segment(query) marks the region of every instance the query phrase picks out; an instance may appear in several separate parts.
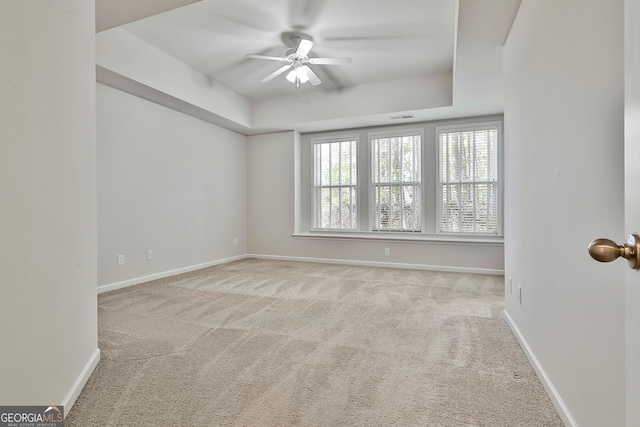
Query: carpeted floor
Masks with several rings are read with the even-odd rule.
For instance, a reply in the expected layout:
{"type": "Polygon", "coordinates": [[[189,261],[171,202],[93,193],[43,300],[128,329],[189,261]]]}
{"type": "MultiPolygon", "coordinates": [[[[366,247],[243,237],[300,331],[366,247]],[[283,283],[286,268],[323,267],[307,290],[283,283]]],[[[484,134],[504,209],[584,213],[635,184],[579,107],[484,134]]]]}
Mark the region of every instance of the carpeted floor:
{"type": "Polygon", "coordinates": [[[423,426],[550,427],[563,425],[512,333],[500,316],[503,309],[503,277],[248,259],[99,295],[99,346],[102,352],[101,361],[66,419],[66,427],[145,426],[423,426]]]}

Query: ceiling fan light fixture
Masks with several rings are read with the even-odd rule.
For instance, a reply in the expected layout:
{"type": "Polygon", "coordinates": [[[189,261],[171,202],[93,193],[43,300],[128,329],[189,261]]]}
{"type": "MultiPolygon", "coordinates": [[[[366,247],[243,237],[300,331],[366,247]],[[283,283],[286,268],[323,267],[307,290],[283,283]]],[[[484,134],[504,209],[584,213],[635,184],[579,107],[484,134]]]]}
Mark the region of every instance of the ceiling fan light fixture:
{"type": "Polygon", "coordinates": [[[284,77],[292,83],[295,83],[296,81],[296,72],[293,70],[292,70],[284,77]]]}
{"type": "Polygon", "coordinates": [[[284,57],[279,57],[267,56],[259,54],[249,54],[244,56],[254,59],[261,59],[273,61],[285,62],[288,63],[261,80],[261,82],[268,82],[282,74],[287,73],[285,77],[290,82],[294,84],[299,88],[301,83],[309,83],[315,87],[323,82],[309,65],[346,65],[352,63],[351,58],[330,58],[314,57],[310,58],[307,56],[314,45],[314,43],[310,37],[301,33],[283,33],[284,40],[291,41],[286,45],[294,45],[297,47],[289,49],[284,57]]]}
{"type": "Polygon", "coordinates": [[[300,67],[296,68],[296,74],[298,78],[298,79],[301,83],[305,83],[309,81],[309,77],[306,72],[304,68],[300,67]]]}
{"type": "Polygon", "coordinates": [[[286,78],[289,82],[294,83],[296,82],[296,73],[294,69],[292,69],[286,76],[286,78]]]}
{"type": "Polygon", "coordinates": [[[304,69],[304,68],[297,66],[298,67],[294,67],[286,76],[286,79],[290,82],[295,84],[297,82],[301,83],[305,83],[309,81],[309,77],[304,69]]]}

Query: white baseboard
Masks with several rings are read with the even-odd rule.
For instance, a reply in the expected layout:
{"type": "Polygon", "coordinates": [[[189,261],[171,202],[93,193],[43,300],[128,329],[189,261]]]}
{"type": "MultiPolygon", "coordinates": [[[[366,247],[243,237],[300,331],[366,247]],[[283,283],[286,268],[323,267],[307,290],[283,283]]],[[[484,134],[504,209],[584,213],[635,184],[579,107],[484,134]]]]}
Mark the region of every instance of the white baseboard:
{"type": "Polygon", "coordinates": [[[100,359],[100,349],[97,347],[81,372],[64,399],[61,403],[64,408],[64,414],[66,418],[89,378],[96,367],[100,359]]]}
{"type": "Polygon", "coordinates": [[[396,263],[352,260],[334,259],[321,258],[301,257],[281,256],[258,254],[247,254],[246,257],[250,258],[307,262],[335,264],[393,268],[408,269],[437,271],[463,273],[493,275],[504,275],[504,270],[462,267],[429,265],[421,264],[396,263]]]}
{"type": "Polygon", "coordinates": [[[98,294],[123,288],[151,281],[197,270],[234,261],[249,258],[321,263],[378,267],[424,270],[448,272],[493,275],[504,275],[504,270],[431,265],[366,261],[335,259],[304,257],[297,257],[258,254],[246,254],[177,269],[153,274],[106,285],[101,285],[96,288],[98,294]]]}
{"type": "Polygon", "coordinates": [[[236,256],[200,264],[162,272],[127,280],[125,281],[99,286],[97,288],[97,293],[99,294],[110,291],[147,282],[172,276],[197,270],[234,261],[244,259],[248,256],[244,255],[236,256]]]}
{"type": "Polygon", "coordinates": [[[503,313],[504,317],[519,343],[524,352],[528,358],[541,382],[564,424],[569,427],[578,427],[577,423],[572,416],[563,401],[560,395],[531,349],[515,323],[506,310],[503,313]]]}

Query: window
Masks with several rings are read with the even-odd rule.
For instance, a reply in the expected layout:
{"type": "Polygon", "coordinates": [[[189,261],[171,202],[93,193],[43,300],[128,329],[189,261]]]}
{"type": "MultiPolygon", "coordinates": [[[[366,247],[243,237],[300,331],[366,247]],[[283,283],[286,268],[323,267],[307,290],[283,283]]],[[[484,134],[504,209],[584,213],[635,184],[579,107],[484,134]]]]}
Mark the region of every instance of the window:
{"type": "Polygon", "coordinates": [[[438,128],[439,176],[438,194],[439,206],[439,233],[490,234],[497,235],[499,231],[498,214],[499,210],[498,163],[498,124],[490,124],[464,128],[458,127],[438,128]]]}
{"type": "Polygon", "coordinates": [[[502,117],[497,115],[479,119],[458,119],[346,130],[334,130],[302,134],[296,146],[297,151],[295,223],[294,236],[316,238],[398,240],[409,241],[461,241],[481,244],[497,242],[502,236],[502,117]]]}
{"type": "Polygon", "coordinates": [[[421,231],[421,134],[419,133],[401,136],[394,136],[371,134],[370,139],[372,158],[371,165],[373,198],[373,231],[421,231]]]}
{"type": "Polygon", "coordinates": [[[357,138],[343,140],[314,140],[314,228],[325,230],[357,230],[357,138]]]}

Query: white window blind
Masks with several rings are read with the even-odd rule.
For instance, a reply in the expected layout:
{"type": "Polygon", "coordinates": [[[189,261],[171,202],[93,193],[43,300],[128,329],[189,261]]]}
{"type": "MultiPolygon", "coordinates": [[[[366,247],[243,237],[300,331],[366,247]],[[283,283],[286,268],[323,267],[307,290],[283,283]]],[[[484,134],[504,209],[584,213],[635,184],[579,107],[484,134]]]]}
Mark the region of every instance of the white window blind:
{"type": "Polygon", "coordinates": [[[439,216],[439,229],[441,233],[489,234],[498,235],[498,190],[498,126],[491,126],[469,130],[461,130],[439,131],[439,199],[440,203],[439,216]]]}
{"type": "Polygon", "coordinates": [[[421,133],[403,136],[370,137],[372,161],[371,163],[373,200],[372,231],[408,231],[417,232],[421,230],[421,133]]]}
{"type": "Polygon", "coordinates": [[[338,140],[326,142],[314,142],[314,228],[326,230],[357,230],[357,140],[338,140]]]}

